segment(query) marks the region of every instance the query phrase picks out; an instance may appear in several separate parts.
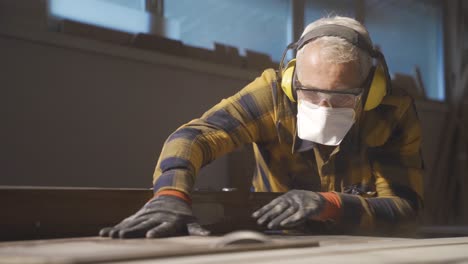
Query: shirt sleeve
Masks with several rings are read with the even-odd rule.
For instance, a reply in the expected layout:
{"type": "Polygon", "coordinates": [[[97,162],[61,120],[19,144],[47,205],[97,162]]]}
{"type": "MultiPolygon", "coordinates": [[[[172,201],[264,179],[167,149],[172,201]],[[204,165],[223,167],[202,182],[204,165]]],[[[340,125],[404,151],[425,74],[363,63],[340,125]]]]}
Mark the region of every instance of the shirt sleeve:
{"type": "Polygon", "coordinates": [[[179,128],[169,136],[164,145],[155,169],[153,180],[154,191],[171,190],[177,190],[190,196],[197,174],[201,168],[217,158],[247,143],[270,140],[276,137],[274,122],[274,107],[271,86],[274,74],[274,70],[267,70],[235,95],[223,100],[205,113],[199,118],[193,120],[179,128]]]}
{"type": "Polygon", "coordinates": [[[343,208],[341,221],[344,225],[355,230],[381,231],[386,232],[404,231],[408,228],[413,228],[416,224],[423,205],[423,163],[420,150],[421,142],[421,128],[413,102],[410,98],[406,98],[409,102],[405,110],[401,115],[397,114],[398,118],[395,126],[386,143],[382,146],[369,149],[368,153],[376,188],[377,197],[367,198],[361,196],[339,193],[343,208]]]}

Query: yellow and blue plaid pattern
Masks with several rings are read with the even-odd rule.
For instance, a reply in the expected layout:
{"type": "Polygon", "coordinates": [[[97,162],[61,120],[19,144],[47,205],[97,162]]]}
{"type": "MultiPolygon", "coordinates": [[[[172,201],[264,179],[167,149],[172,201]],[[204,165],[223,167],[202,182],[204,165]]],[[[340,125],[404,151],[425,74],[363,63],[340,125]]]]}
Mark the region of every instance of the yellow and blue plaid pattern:
{"type": "Polygon", "coordinates": [[[423,192],[422,173],[423,165],[420,153],[421,130],[412,99],[405,95],[397,95],[398,91],[386,96],[380,106],[365,113],[348,134],[342,144],[333,151],[329,158],[324,158],[315,146],[309,142],[303,142],[296,135],[296,104],[291,102],[278,86],[275,70],[269,69],[236,94],[222,101],[209,110],[202,117],[193,120],[177,129],[167,140],[163,148],[154,173],[154,192],[168,189],[180,191],[190,195],[191,191],[200,168],[217,158],[246,144],[253,144],[256,163],[251,190],[259,192],[285,192],[292,189],[299,189],[317,191],[336,191],[340,196],[343,208],[342,222],[348,226],[367,228],[372,228],[380,224],[396,223],[406,219],[414,218],[421,207],[423,192]],[[365,191],[360,195],[345,193],[348,186],[359,186],[365,191]]]}

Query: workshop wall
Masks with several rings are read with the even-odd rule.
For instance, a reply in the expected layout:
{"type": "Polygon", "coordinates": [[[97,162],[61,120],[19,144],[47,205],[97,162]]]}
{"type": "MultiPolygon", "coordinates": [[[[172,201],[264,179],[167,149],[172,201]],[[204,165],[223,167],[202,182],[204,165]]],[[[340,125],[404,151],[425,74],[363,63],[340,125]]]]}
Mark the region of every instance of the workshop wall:
{"type": "MultiPolygon", "coordinates": [[[[113,187],[150,187],[154,167],[164,141],[178,126],[198,116],[221,99],[231,95],[250,80],[224,76],[175,66],[148,62],[129,57],[124,58],[91,50],[78,49],[60,44],[47,43],[4,35],[0,35],[0,81],[2,88],[2,117],[4,121],[2,141],[2,173],[0,185],[69,186],[113,187]]],[[[217,161],[201,175],[201,186],[226,187],[226,158],[217,161]]],[[[132,55],[132,49],[126,50],[132,55]]]]}
{"type": "MultiPolygon", "coordinates": [[[[2,113],[7,113],[2,119],[6,121],[3,139],[1,185],[124,187],[150,187],[152,173],[160,150],[167,136],[182,124],[198,116],[221,99],[234,93],[252,79],[247,76],[235,77],[169,65],[155,63],[88,50],[11,37],[3,35],[0,39],[0,67],[3,73],[0,77],[3,93],[2,113]]],[[[430,140],[440,137],[441,129],[438,125],[445,119],[447,108],[441,103],[424,101],[417,104],[424,129],[424,156],[430,172],[437,157],[438,140],[430,140]]],[[[222,188],[229,185],[227,179],[228,171],[238,171],[234,174],[248,173],[240,164],[247,164],[249,158],[237,152],[228,159],[234,163],[228,166],[227,157],[217,161],[200,176],[202,187],[222,188]]]]}

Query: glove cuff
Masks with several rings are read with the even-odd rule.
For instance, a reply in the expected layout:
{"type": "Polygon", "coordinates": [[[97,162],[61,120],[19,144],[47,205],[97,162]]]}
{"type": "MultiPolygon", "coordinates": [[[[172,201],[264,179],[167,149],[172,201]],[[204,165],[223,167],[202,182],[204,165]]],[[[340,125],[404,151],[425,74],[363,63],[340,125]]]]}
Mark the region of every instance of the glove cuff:
{"type": "Polygon", "coordinates": [[[184,193],[176,190],[163,190],[154,194],[154,198],[161,196],[170,196],[177,197],[181,199],[189,204],[192,202],[190,197],[184,193]]]}
{"type": "Polygon", "coordinates": [[[333,192],[319,192],[320,195],[324,198],[325,202],[324,208],[323,209],[317,218],[322,221],[332,220],[336,222],[337,221],[338,221],[342,213],[342,206],[341,201],[339,195],[333,192]]]}

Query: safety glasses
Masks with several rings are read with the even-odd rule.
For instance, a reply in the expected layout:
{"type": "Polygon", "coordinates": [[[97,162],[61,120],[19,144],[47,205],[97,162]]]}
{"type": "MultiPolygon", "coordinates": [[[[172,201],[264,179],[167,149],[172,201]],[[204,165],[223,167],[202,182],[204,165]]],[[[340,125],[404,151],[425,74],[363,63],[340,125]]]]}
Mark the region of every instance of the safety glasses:
{"type": "Polygon", "coordinates": [[[362,97],[365,88],[356,88],[341,90],[326,90],[308,87],[303,86],[295,77],[294,79],[294,86],[299,96],[299,93],[302,99],[314,104],[319,105],[322,101],[326,101],[331,107],[336,108],[356,108],[362,97]]]}

